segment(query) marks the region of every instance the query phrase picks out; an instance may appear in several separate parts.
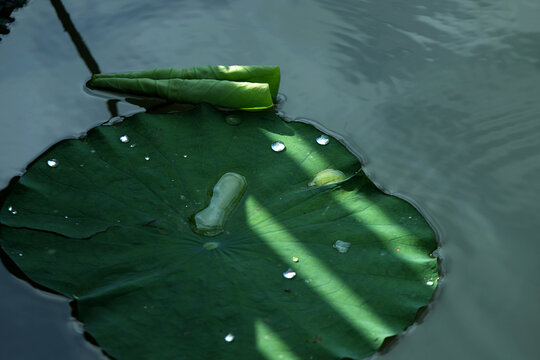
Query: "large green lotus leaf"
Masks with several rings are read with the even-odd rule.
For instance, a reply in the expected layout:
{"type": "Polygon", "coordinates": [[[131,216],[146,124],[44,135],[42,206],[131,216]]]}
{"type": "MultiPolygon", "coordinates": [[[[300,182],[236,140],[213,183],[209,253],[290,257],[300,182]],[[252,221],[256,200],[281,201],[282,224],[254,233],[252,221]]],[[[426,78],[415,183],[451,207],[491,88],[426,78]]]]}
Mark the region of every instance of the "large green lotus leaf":
{"type": "Polygon", "coordinates": [[[13,187],[0,212],[0,241],[7,254],[33,281],[75,300],[78,317],[104,350],[117,359],[313,359],[364,358],[378,349],[385,338],[401,332],[414,321],[417,310],[429,302],[437,282],[437,262],[428,255],[437,247],[434,234],[420,214],[407,202],[380,192],[360,170],[361,163],[334,138],[324,147],[315,140],[321,133],[305,123],[286,123],[272,113],[237,113],[238,126],[225,121],[227,115],[205,105],[188,112],[169,114],[137,114],[116,125],[93,128],[86,138],[62,141],[37,159],[13,187]],[[228,171],[244,176],[248,186],[225,224],[223,232],[211,238],[194,231],[194,216],[209,205],[215,184],[228,171]],[[346,180],[319,186],[308,186],[316,175],[327,168],[342,171],[346,180]],[[270,148],[273,142],[282,141],[287,148],[279,153],[270,148]]]}
{"type": "Polygon", "coordinates": [[[219,106],[249,110],[259,110],[272,107],[278,92],[280,80],[280,70],[278,66],[201,66],[183,69],[167,68],[161,68],[137,72],[108,74],[94,74],[89,82],[89,86],[100,89],[116,91],[132,94],[159,97],[169,101],[188,103],[207,103],[219,106]]]}

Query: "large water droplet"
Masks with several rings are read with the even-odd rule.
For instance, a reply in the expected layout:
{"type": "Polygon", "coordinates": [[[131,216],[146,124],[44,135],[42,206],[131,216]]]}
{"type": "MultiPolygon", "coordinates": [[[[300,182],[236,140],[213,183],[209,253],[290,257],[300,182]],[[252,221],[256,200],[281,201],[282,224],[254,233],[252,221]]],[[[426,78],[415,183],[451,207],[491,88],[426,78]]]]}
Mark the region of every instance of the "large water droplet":
{"type": "Polygon", "coordinates": [[[226,342],[230,342],[229,343],[233,341],[235,337],[232,333],[228,333],[225,337],[224,339],[226,342]]]}
{"type": "Polygon", "coordinates": [[[336,183],[342,181],[346,179],[346,175],[342,172],[338,170],[332,169],[325,169],[316,174],[312,181],[307,185],[311,187],[314,186],[320,186],[328,184],[336,183]]]}
{"type": "Polygon", "coordinates": [[[129,137],[126,135],[124,135],[120,137],[120,141],[123,143],[126,143],[130,141],[129,137]]]}
{"type": "Polygon", "coordinates": [[[328,144],[330,139],[325,135],[322,135],[316,138],[316,142],[320,145],[324,145],[323,146],[328,144]]]}
{"type": "Polygon", "coordinates": [[[278,141],[271,144],[271,149],[276,152],[280,152],[284,150],[285,150],[286,147],[284,143],[280,141],[278,141]]]}
{"type": "Polygon", "coordinates": [[[351,245],[351,243],[339,240],[338,240],[333,244],[333,248],[334,248],[340,253],[347,253],[351,245]]]}
{"type": "Polygon", "coordinates": [[[196,214],[194,218],[196,228],[196,232],[206,236],[215,236],[223,232],[225,224],[230,214],[236,207],[238,203],[243,196],[247,187],[247,181],[242,175],[230,172],[223,175],[214,186],[210,203],[207,207],[196,214]]]}
{"type": "Polygon", "coordinates": [[[230,125],[239,125],[242,121],[240,117],[241,116],[235,115],[229,115],[225,117],[225,122],[230,125]]]}
{"type": "Polygon", "coordinates": [[[55,159],[51,159],[47,161],[47,164],[48,166],[53,168],[58,166],[58,161],[55,159]]]}
{"type": "Polygon", "coordinates": [[[289,268],[287,271],[283,272],[283,277],[287,279],[292,279],[297,275],[295,271],[289,268]]]}

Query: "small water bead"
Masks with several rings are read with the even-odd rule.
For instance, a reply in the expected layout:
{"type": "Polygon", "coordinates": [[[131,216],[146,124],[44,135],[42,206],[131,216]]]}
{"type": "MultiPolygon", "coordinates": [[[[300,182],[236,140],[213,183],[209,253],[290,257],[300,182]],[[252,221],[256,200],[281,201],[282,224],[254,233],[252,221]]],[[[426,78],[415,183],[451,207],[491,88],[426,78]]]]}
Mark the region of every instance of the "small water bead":
{"type": "Polygon", "coordinates": [[[287,279],[292,279],[297,275],[295,271],[289,268],[288,270],[283,273],[283,277],[287,279]]]}
{"type": "Polygon", "coordinates": [[[225,341],[230,343],[231,342],[235,339],[235,337],[232,333],[228,333],[225,337],[224,339],[225,341]]]}
{"type": "Polygon", "coordinates": [[[299,262],[299,258],[295,256],[293,258],[292,256],[292,261],[296,263],[299,262]]]}
{"type": "Polygon", "coordinates": [[[237,115],[228,115],[227,117],[226,115],[225,121],[227,124],[235,126],[235,125],[239,125],[242,121],[241,117],[237,115]]]}
{"type": "Polygon", "coordinates": [[[430,280],[426,282],[426,285],[430,286],[434,285],[434,281],[430,280]]]}
{"type": "MultiPolygon", "coordinates": [[[[135,142],[134,144],[132,144],[131,143],[130,148],[134,148],[136,146],[135,142]]],[[[128,139],[128,141],[129,141],[129,140],[128,139]]]]}
{"type": "Polygon", "coordinates": [[[19,253],[18,256],[21,257],[24,255],[21,253],[19,253]]]}
{"type": "Polygon", "coordinates": [[[286,147],[284,143],[280,141],[278,141],[271,144],[271,149],[276,152],[280,152],[284,150],[285,150],[286,147]]]}
{"type": "Polygon", "coordinates": [[[51,159],[47,161],[47,164],[48,166],[53,168],[58,166],[58,161],[55,159],[51,159]]]}
{"type": "Polygon", "coordinates": [[[11,211],[9,212],[13,211],[13,207],[11,206],[9,206],[8,209],[8,211],[11,211]]]}
{"type": "Polygon", "coordinates": [[[119,138],[122,143],[126,143],[130,141],[129,137],[126,135],[124,135],[119,138]]]}
{"type": "Polygon", "coordinates": [[[338,240],[333,244],[333,248],[334,248],[340,253],[344,253],[348,252],[351,245],[351,243],[339,240],[338,240]]]}
{"type": "Polygon", "coordinates": [[[203,247],[207,250],[213,250],[219,247],[219,243],[217,242],[207,242],[203,244],[203,247]]]}
{"type": "Polygon", "coordinates": [[[97,151],[95,149],[91,149],[90,152],[90,153],[94,153],[97,151]]]}
{"type": "Polygon", "coordinates": [[[324,145],[323,146],[328,144],[330,140],[326,135],[322,135],[316,138],[316,142],[320,145],[324,145]]]}
{"type": "Polygon", "coordinates": [[[150,159],[150,157],[149,156],[145,156],[144,160],[145,159],[147,161],[151,160],[150,159]]]}

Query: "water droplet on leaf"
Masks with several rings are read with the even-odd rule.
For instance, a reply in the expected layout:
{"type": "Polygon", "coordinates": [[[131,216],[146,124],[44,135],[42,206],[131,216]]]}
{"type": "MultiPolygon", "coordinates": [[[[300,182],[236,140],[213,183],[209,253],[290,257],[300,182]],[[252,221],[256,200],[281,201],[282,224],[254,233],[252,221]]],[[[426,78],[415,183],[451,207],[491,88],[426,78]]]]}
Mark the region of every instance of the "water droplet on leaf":
{"type": "Polygon", "coordinates": [[[123,143],[126,143],[130,141],[129,137],[126,135],[124,135],[120,137],[120,141],[123,143]]]}
{"type": "Polygon", "coordinates": [[[284,143],[280,141],[278,141],[271,144],[271,149],[276,152],[280,152],[284,150],[285,150],[286,147],[284,143]]]}
{"type": "Polygon", "coordinates": [[[298,257],[292,257],[292,261],[296,263],[300,260],[299,259],[298,257]]]}
{"type": "Polygon", "coordinates": [[[320,145],[324,145],[323,146],[328,144],[330,139],[325,135],[322,135],[316,138],[316,142],[320,145]]]}
{"type": "Polygon", "coordinates": [[[346,177],[344,173],[338,170],[332,169],[325,169],[316,174],[312,181],[307,185],[311,187],[314,186],[318,186],[335,183],[342,181],[346,179],[346,177]]]}
{"type": "Polygon", "coordinates": [[[333,248],[334,248],[340,253],[347,253],[351,245],[351,243],[339,240],[338,240],[333,244],[333,248]]]}
{"type": "Polygon", "coordinates": [[[235,337],[232,333],[228,333],[225,337],[224,340],[227,342],[231,342],[233,341],[235,337]]]}
{"type": "Polygon", "coordinates": [[[287,279],[292,279],[296,276],[296,272],[293,270],[289,268],[288,270],[283,273],[283,277],[287,279]]]}
{"type": "Polygon", "coordinates": [[[55,159],[51,159],[47,161],[47,164],[48,166],[53,168],[58,166],[58,161],[55,159]]]}
{"type": "Polygon", "coordinates": [[[241,116],[235,115],[228,115],[227,117],[226,115],[225,121],[227,124],[235,126],[235,125],[239,125],[242,121],[240,117],[241,116]]]}
{"type": "Polygon", "coordinates": [[[150,157],[149,156],[145,156],[145,160],[148,161],[150,160],[150,157]]]}

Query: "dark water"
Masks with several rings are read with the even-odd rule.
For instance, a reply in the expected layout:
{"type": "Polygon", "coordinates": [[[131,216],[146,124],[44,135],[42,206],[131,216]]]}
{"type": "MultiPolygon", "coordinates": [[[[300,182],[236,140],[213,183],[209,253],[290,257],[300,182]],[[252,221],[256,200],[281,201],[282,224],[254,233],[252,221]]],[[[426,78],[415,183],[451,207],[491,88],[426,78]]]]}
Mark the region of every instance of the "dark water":
{"type": "MultiPolygon", "coordinates": [[[[382,360],[429,359],[539,359],[540,347],[537,337],[540,322],[539,243],[537,230],[540,218],[540,4],[537,0],[510,1],[436,0],[257,1],[253,0],[162,1],[65,1],[65,7],[88,49],[85,64],[49,1],[34,1],[18,12],[11,33],[0,42],[0,182],[2,188],[44,149],[63,138],[75,136],[108,119],[112,115],[104,100],[89,95],[82,89],[92,67],[108,72],[172,66],[183,67],[205,64],[273,64],[282,66],[282,92],[289,98],[282,109],[287,117],[307,119],[344,139],[345,143],[365,161],[368,174],[379,186],[412,201],[433,224],[439,235],[445,275],[424,322],[408,331],[388,353],[374,356],[382,360]]],[[[65,300],[40,293],[1,268],[0,273],[0,359],[101,359],[100,351],[88,344],[78,330],[65,300]]],[[[118,104],[121,115],[138,110],[132,105],[118,104]]]]}

